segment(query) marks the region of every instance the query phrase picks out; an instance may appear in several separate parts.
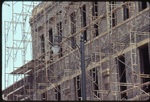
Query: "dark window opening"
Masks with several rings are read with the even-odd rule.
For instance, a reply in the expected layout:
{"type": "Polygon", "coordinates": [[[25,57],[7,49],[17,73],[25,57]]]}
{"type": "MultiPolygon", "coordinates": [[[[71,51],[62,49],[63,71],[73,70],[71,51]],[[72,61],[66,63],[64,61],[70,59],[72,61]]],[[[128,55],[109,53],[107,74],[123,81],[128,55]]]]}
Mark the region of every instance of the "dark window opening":
{"type": "MultiPolygon", "coordinates": [[[[122,83],[126,83],[126,73],[125,66],[124,62],[125,64],[125,59],[124,55],[118,57],[118,61],[119,75],[119,81],[122,83]]],[[[121,99],[127,99],[127,97],[126,93],[122,93],[124,94],[121,94],[121,99]]],[[[127,89],[127,87],[125,86],[120,86],[120,91],[123,91],[127,89]]]]}
{"type": "MultiPolygon", "coordinates": [[[[96,16],[98,16],[98,3],[97,2],[93,2],[92,4],[93,6],[92,11],[92,15],[95,19],[96,16]]],[[[94,25],[94,37],[98,36],[98,23],[97,21],[94,25]]]]}
{"type": "Polygon", "coordinates": [[[59,58],[63,56],[63,50],[61,46],[59,53],[59,58]]]}
{"type": "Polygon", "coordinates": [[[92,12],[93,17],[94,16],[98,16],[98,3],[97,2],[93,2],[92,5],[93,5],[92,12]]]}
{"type": "MultiPolygon", "coordinates": [[[[58,36],[59,36],[58,39],[58,43],[61,43],[62,41],[62,22],[60,22],[58,23],[57,24],[58,36]]],[[[59,57],[62,57],[63,55],[62,53],[63,49],[62,51],[62,46],[59,47],[61,47],[59,53],[59,57]]]]}
{"type": "Polygon", "coordinates": [[[61,38],[62,34],[62,22],[58,22],[60,23],[57,23],[57,27],[58,35],[59,36],[61,37],[58,37],[58,43],[62,42],[62,36],[61,38]]]}
{"type": "Polygon", "coordinates": [[[46,100],[46,93],[43,93],[42,96],[42,100],[46,100]]]}
{"type": "MultiPolygon", "coordinates": [[[[82,25],[80,26],[85,27],[86,25],[86,6],[84,4],[81,9],[81,19],[82,25]]],[[[87,41],[87,31],[85,29],[83,33],[84,35],[84,40],[87,41]]]]}
{"type": "MultiPolygon", "coordinates": [[[[117,22],[117,16],[115,11],[114,11],[111,16],[112,16],[112,18],[111,23],[112,27],[116,26],[117,22]]],[[[115,3],[117,2],[113,1],[108,2],[111,4],[109,5],[113,7],[111,7],[110,6],[110,11],[112,11],[115,7],[114,6],[117,4],[115,3]]]]}
{"type": "Polygon", "coordinates": [[[58,93],[58,100],[61,100],[61,95],[60,88],[60,84],[58,87],[59,92],[58,93]]]}
{"type": "Polygon", "coordinates": [[[74,11],[70,16],[71,22],[71,34],[74,34],[76,31],[76,15],[74,11]]]}
{"type": "Polygon", "coordinates": [[[93,84],[94,96],[100,97],[99,96],[98,89],[99,91],[98,82],[98,76],[97,69],[96,68],[92,68],[94,69],[90,70],[92,78],[93,78],[93,84]]]}
{"type": "Polygon", "coordinates": [[[42,34],[40,38],[41,38],[41,52],[44,53],[45,53],[45,45],[44,41],[45,43],[44,34],[42,34]]]}
{"type": "Polygon", "coordinates": [[[50,43],[54,44],[53,43],[53,34],[52,27],[49,31],[49,39],[50,43]]]}
{"type": "Polygon", "coordinates": [[[129,9],[127,5],[123,5],[123,19],[125,20],[129,18],[129,9]]]}
{"type": "Polygon", "coordinates": [[[116,13],[112,13],[112,27],[116,26],[117,22],[116,24],[117,21],[116,20],[116,13]]]}
{"type": "MultiPolygon", "coordinates": [[[[51,27],[49,30],[49,41],[50,45],[53,45],[54,44],[53,37],[53,31],[51,27]]],[[[50,55],[51,62],[53,59],[52,54],[53,52],[51,50],[50,55]]]]}
{"type": "Polygon", "coordinates": [[[98,30],[98,23],[97,23],[95,24],[94,25],[94,31],[95,29],[94,33],[96,34],[93,35],[98,36],[99,35],[98,30]]]}
{"type": "Polygon", "coordinates": [[[74,36],[72,37],[71,38],[71,46],[74,50],[76,47],[76,40],[74,36]]]}
{"type": "Polygon", "coordinates": [[[77,78],[77,90],[78,100],[81,100],[81,90],[80,77],[79,76],[75,77],[77,78]]]}
{"type": "Polygon", "coordinates": [[[60,85],[58,85],[55,90],[55,96],[56,100],[59,100],[57,101],[61,100],[61,92],[60,85]]]}
{"type": "Polygon", "coordinates": [[[140,1],[139,4],[139,11],[141,11],[147,8],[147,2],[145,1],[140,1]]]}
{"type": "Polygon", "coordinates": [[[77,80],[75,76],[74,78],[74,82],[75,94],[75,101],[77,98],[77,80]]]}
{"type": "MultiPolygon", "coordinates": [[[[71,34],[73,35],[76,31],[76,22],[75,18],[76,20],[76,15],[74,11],[70,16],[71,22],[71,34]]],[[[72,36],[71,39],[71,46],[74,50],[76,47],[76,40],[74,36],[72,36]]]]}
{"type": "MultiPolygon", "coordinates": [[[[150,57],[148,50],[148,44],[146,44],[140,47],[139,48],[140,58],[141,70],[141,74],[150,74],[150,59],[149,55],[150,57]]],[[[146,85],[148,86],[144,86],[143,89],[145,92],[150,92],[150,85],[146,85]]],[[[142,82],[144,83],[150,81],[150,78],[142,78],[142,82]]]]}

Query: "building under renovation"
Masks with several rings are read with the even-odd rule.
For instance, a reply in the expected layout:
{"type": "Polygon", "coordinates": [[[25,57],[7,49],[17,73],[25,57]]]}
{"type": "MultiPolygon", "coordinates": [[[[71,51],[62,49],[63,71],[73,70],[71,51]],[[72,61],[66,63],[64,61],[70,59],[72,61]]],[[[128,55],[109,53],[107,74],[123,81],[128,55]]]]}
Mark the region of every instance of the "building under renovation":
{"type": "Polygon", "coordinates": [[[91,2],[56,2],[42,2],[33,9],[29,24],[30,23],[32,34],[32,47],[33,59],[21,67],[11,73],[12,75],[21,74],[26,74],[27,76],[4,90],[3,91],[4,97],[8,100],[82,100],[82,87],[83,83],[82,78],[81,61],[85,62],[86,82],[84,80],[86,96],[86,100],[150,100],[150,2],[143,1],[117,2],[113,1],[91,2]],[[81,35],[83,35],[84,43],[84,60],[81,57],[81,50],[83,46],[80,47],[81,35]],[[53,50],[54,47],[59,47],[59,52],[55,53],[53,50]]]}

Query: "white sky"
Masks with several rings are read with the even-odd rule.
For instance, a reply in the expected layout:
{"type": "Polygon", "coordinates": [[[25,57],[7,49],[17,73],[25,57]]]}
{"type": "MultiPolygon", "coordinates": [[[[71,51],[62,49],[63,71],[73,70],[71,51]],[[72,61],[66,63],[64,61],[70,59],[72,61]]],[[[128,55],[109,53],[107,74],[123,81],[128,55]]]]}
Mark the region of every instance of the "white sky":
{"type": "MultiPolygon", "coordinates": [[[[25,32],[29,32],[30,31],[30,27],[28,21],[29,23],[29,17],[28,15],[25,22],[25,26],[23,28],[22,24],[20,24],[14,23],[14,31],[12,28],[12,23],[7,23],[9,22],[12,21],[12,11],[14,12],[14,16],[13,15],[14,21],[18,22],[22,22],[23,20],[22,16],[15,14],[15,13],[19,13],[20,14],[22,11],[22,2],[13,1],[13,5],[12,7],[12,2],[8,1],[2,4],[2,90],[9,86],[13,83],[20,79],[22,77],[21,75],[17,76],[12,75],[8,74],[10,73],[17,68],[22,66],[24,64],[23,61],[24,61],[23,58],[27,62],[31,60],[32,58],[32,48],[31,43],[25,43],[26,52],[25,58],[22,56],[24,50],[12,50],[12,48],[5,48],[8,47],[12,47],[14,42],[14,47],[21,48],[23,47],[23,43],[21,42],[20,41],[21,40],[24,38],[26,40],[31,40],[31,35],[29,35],[23,36],[23,30],[24,28],[25,32]],[[6,61],[8,61],[7,65],[6,62],[6,61]],[[14,35],[14,39],[13,37],[12,35],[14,35]],[[14,40],[20,40],[18,41],[16,41],[14,40]],[[12,8],[13,6],[14,10],[12,8]],[[5,25],[4,22],[6,22],[5,25]],[[13,54],[13,51],[15,53],[13,54]]],[[[30,12],[31,15],[31,13],[32,7],[30,7],[24,6],[24,12],[30,12]]],[[[24,2],[24,4],[29,5],[33,4],[33,2],[24,2]]],[[[38,3],[40,2],[35,2],[38,3]]]]}

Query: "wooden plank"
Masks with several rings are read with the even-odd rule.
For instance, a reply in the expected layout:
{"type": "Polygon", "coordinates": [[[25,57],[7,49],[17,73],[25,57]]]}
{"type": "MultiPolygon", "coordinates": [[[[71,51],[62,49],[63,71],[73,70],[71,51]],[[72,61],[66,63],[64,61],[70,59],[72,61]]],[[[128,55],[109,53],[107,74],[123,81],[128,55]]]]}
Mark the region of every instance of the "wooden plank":
{"type": "Polygon", "coordinates": [[[26,89],[28,93],[29,92],[34,92],[34,89],[26,89]]]}
{"type": "Polygon", "coordinates": [[[150,78],[150,74],[140,74],[139,77],[144,78],[150,78]]]}
{"type": "Polygon", "coordinates": [[[8,96],[12,94],[25,87],[24,85],[14,90],[9,93],[7,93],[7,97],[8,96]]]}
{"type": "Polygon", "coordinates": [[[31,60],[31,61],[27,63],[19,68],[10,73],[11,74],[23,74],[27,71],[34,68],[34,60],[31,60]]]}
{"type": "Polygon", "coordinates": [[[150,95],[150,93],[148,92],[149,95],[145,94],[136,95],[135,97],[128,99],[129,100],[148,100],[150,95]]]}
{"type": "Polygon", "coordinates": [[[47,83],[38,83],[39,86],[47,86],[47,83]]]}
{"type": "Polygon", "coordinates": [[[150,83],[150,82],[145,82],[147,83],[143,83],[139,85],[137,85],[124,91],[121,91],[120,94],[128,92],[128,91],[138,87],[141,87],[145,85],[149,85],[150,83]]]}
{"type": "Polygon", "coordinates": [[[35,65],[34,64],[35,61],[38,61],[39,65],[41,66],[38,66],[38,69],[44,67],[41,65],[40,64],[42,62],[44,66],[44,61],[42,60],[36,59],[36,60],[32,60],[19,68],[10,73],[11,74],[29,74],[30,71],[28,70],[34,69],[35,65]]]}
{"type": "Polygon", "coordinates": [[[128,83],[116,82],[112,82],[115,84],[122,86],[133,86],[133,83],[128,83]]]}

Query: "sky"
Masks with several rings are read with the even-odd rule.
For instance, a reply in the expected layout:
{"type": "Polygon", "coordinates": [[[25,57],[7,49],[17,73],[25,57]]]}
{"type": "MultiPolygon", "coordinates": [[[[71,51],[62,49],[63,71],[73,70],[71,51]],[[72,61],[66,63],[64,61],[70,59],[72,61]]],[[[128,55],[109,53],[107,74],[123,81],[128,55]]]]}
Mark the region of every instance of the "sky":
{"type": "MultiPolygon", "coordinates": [[[[2,90],[6,88],[17,81],[21,79],[25,75],[11,75],[10,73],[23,65],[32,59],[32,52],[31,33],[29,34],[23,32],[30,32],[29,20],[30,16],[22,15],[20,15],[21,13],[23,14],[23,11],[26,15],[27,13],[31,15],[31,12],[33,7],[29,6],[25,6],[27,5],[31,5],[34,3],[30,1],[22,3],[22,2],[17,1],[13,1],[13,4],[12,1],[5,1],[2,5],[2,90]],[[23,43],[23,41],[24,40],[27,42],[23,43]],[[12,22],[15,21],[14,23],[12,22]],[[23,22],[25,23],[22,23],[23,22]]],[[[38,4],[40,2],[34,2],[38,4]]]]}

